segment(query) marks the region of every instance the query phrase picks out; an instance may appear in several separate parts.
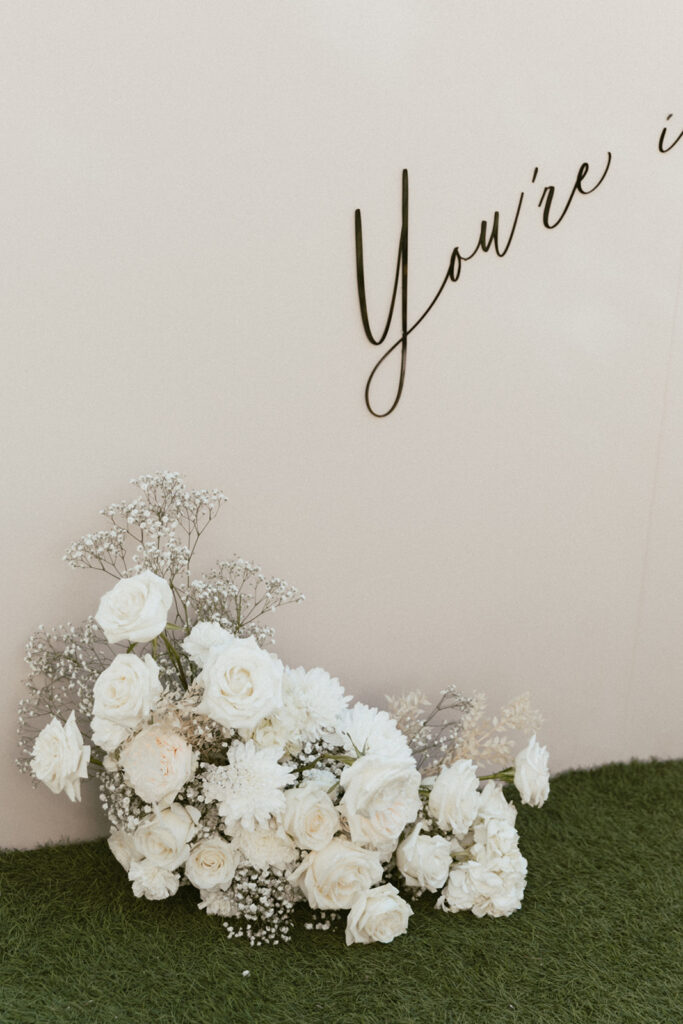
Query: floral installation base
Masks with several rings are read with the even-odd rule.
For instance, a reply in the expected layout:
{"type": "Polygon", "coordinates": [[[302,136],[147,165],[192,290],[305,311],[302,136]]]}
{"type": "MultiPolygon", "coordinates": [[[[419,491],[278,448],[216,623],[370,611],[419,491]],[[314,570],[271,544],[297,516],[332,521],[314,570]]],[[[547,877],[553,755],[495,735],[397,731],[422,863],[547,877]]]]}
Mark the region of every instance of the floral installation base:
{"type": "Polygon", "coordinates": [[[390,712],[355,702],[323,668],[288,668],[267,648],[274,636],[262,616],[304,596],[279,578],[266,578],[258,567],[240,559],[219,562],[209,573],[194,579],[190,568],[198,541],[226,498],[218,491],[188,491],[178,473],[161,473],[134,480],[140,496],[102,510],[110,525],[73,543],[64,557],[72,566],[102,570],[117,581],[101,598],[96,614],[81,625],[38,630],[27,643],[28,695],[20,702],[21,769],[70,800],[79,800],[81,782],[91,773],[98,779],[102,806],[112,826],[108,844],[139,897],[160,901],[175,894],[181,884],[197,888],[199,908],[223,918],[228,934],[257,944],[290,941],[294,905],[305,901],[314,919],[308,926],[326,930],[344,914],[346,943],[389,942],[407,930],[413,900],[428,891],[438,910],[504,917],[521,907],[528,864],[519,849],[515,807],[504,797],[503,784],[514,783],[524,802],[539,807],[548,795],[548,753],[533,736],[512,761],[512,732],[537,730],[539,718],[525,694],[487,722],[483,695],[467,698],[452,686],[442,690],[435,704],[419,690],[389,700],[390,712]],[[474,759],[499,769],[479,775],[474,759]]]}

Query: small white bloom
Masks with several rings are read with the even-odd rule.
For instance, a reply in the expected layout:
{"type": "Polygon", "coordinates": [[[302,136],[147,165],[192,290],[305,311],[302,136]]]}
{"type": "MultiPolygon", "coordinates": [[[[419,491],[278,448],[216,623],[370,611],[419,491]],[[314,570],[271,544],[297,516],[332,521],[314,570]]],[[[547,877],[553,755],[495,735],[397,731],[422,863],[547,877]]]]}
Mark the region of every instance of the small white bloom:
{"type": "Polygon", "coordinates": [[[414,827],[408,837],[398,846],[396,859],[397,865],[407,885],[433,892],[439,891],[446,882],[451,865],[451,841],[441,836],[432,836],[420,835],[422,823],[418,823],[414,827]]]}
{"type": "Polygon", "coordinates": [[[336,837],[322,850],[309,852],[301,863],[289,877],[290,882],[299,887],[313,909],[349,909],[360,894],[378,883],[382,876],[382,867],[379,854],[376,850],[365,849],[343,838],[336,837]]]}
{"type": "Polygon", "coordinates": [[[228,757],[229,764],[224,766],[212,766],[205,771],[203,786],[205,798],[210,801],[219,801],[218,809],[225,822],[226,831],[231,833],[240,825],[248,829],[267,826],[271,817],[280,818],[285,808],[285,797],[282,789],[294,780],[291,770],[278,762],[284,753],[280,747],[259,748],[250,740],[244,743],[235,740],[229,748],[228,757]]]}
{"type": "Polygon", "coordinates": [[[298,856],[299,852],[290,836],[286,834],[282,826],[272,823],[268,827],[251,829],[237,828],[233,835],[233,844],[242,856],[245,862],[258,870],[264,870],[270,868],[281,870],[291,866],[298,856]]]}
{"type": "Polygon", "coordinates": [[[237,639],[225,646],[212,648],[209,652],[205,665],[198,679],[203,684],[204,692],[198,711],[229,729],[252,729],[281,705],[283,666],[277,658],[260,648],[252,636],[246,639],[237,639]]]}
{"type": "Polygon", "coordinates": [[[283,821],[284,829],[293,839],[299,848],[307,850],[321,849],[330,842],[339,826],[339,815],[328,794],[320,785],[314,782],[307,782],[296,788],[287,790],[285,794],[286,804],[283,821]]]}
{"type": "Polygon", "coordinates": [[[117,643],[125,640],[134,643],[151,641],[163,631],[166,625],[168,612],[173,600],[171,588],[166,581],[149,570],[145,570],[135,576],[122,579],[108,592],[102,596],[95,618],[102,629],[109,643],[117,643]]]}
{"type": "Polygon", "coordinates": [[[207,914],[228,917],[239,915],[239,910],[234,900],[230,894],[219,889],[200,890],[201,901],[197,908],[205,910],[207,914]]]}
{"type": "Polygon", "coordinates": [[[134,833],[135,845],[140,855],[159,867],[175,870],[184,863],[190,852],[189,843],[196,833],[196,825],[199,818],[199,811],[193,807],[174,803],[169,807],[146,817],[134,833]]]}
{"type": "Polygon", "coordinates": [[[93,730],[93,741],[110,753],[139,725],[149,716],[152,708],[161,695],[158,665],[148,653],[143,660],[133,653],[117,655],[112,662],[96,680],[93,691],[94,697],[92,726],[93,730]]]}
{"type": "Polygon", "coordinates": [[[335,740],[341,746],[349,753],[353,755],[358,753],[381,756],[395,760],[403,758],[414,764],[414,759],[407,739],[387,712],[358,702],[344,713],[335,740]]]}
{"type": "Polygon", "coordinates": [[[185,864],[185,874],[192,885],[201,890],[225,889],[229,888],[240,860],[240,856],[235,845],[227,842],[217,833],[203,840],[194,845],[185,864]]]}
{"type": "Polygon", "coordinates": [[[358,943],[366,944],[378,941],[386,944],[407,931],[409,917],[413,914],[413,910],[405,900],[401,898],[396,888],[389,883],[359,894],[354,902],[348,915],[345,937],[347,945],[358,943]]]}
{"type": "Polygon", "coordinates": [[[71,801],[81,801],[80,780],[87,778],[90,755],[90,747],[83,744],[83,739],[72,711],[64,725],[55,717],[41,731],[34,742],[30,767],[35,777],[42,782],[54,793],[65,792],[71,801]]]}
{"type": "Polygon", "coordinates": [[[140,855],[137,849],[133,835],[122,830],[113,830],[107,841],[111,852],[127,873],[133,860],[140,859],[140,855]]]}
{"type": "Polygon", "coordinates": [[[344,768],[340,780],[345,792],[338,806],[348,822],[352,841],[383,848],[395,843],[406,825],[414,820],[421,808],[419,789],[421,777],[413,762],[403,758],[391,759],[377,755],[367,755],[357,759],[353,764],[344,768]]]}
{"type": "Polygon", "coordinates": [[[442,768],[430,792],[428,806],[429,812],[441,830],[455,833],[457,837],[464,835],[469,829],[477,814],[480,796],[478,789],[478,780],[475,766],[471,760],[459,760],[450,766],[442,768]]]}
{"type": "Polygon", "coordinates": [[[515,760],[515,766],[514,783],[520,794],[523,802],[535,807],[541,807],[549,795],[549,771],[548,766],[549,754],[547,748],[538,743],[534,733],[527,747],[518,754],[515,760]]]}
{"type": "Polygon", "coordinates": [[[192,629],[189,635],[182,643],[182,647],[195,664],[203,668],[208,657],[210,650],[215,647],[227,646],[236,639],[234,635],[215,622],[198,622],[192,629]]]}
{"type": "Polygon", "coordinates": [[[143,801],[164,806],[170,805],[184,785],[193,777],[196,765],[197,757],[190,746],[179,733],[160,724],[143,727],[123,749],[119,759],[128,783],[143,801]]]}
{"type": "Polygon", "coordinates": [[[131,881],[134,895],[139,898],[144,897],[150,900],[160,900],[168,898],[176,893],[179,885],[179,875],[167,869],[156,865],[145,859],[133,861],[129,869],[128,876],[131,881]]]}

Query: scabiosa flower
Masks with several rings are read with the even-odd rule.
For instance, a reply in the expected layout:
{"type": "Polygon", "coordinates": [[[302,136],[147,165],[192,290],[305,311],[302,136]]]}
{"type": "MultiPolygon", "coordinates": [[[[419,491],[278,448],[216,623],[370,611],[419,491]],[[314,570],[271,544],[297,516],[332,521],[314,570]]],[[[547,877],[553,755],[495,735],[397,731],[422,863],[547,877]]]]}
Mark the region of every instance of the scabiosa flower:
{"type": "Polygon", "coordinates": [[[280,817],[285,808],[284,787],[294,782],[294,776],[291,770],[278,762],[285,752],[279,747],[259,748],[250,740],[245,743],[238,741],[233,742],[228,753],[229,764],[224,766],[209,766],[205,769],[203,787],[206,801],[217,801],[219,813],[224,820],[226,831],[231,833],[238,825],[250,830],[267,826],[272,817],[280,817]]]}

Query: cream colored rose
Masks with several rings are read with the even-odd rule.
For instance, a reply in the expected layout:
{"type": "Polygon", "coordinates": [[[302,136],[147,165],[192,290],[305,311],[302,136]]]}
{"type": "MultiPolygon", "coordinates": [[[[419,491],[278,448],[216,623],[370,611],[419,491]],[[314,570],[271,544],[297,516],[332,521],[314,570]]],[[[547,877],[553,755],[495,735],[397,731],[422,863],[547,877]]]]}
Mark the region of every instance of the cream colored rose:
{"type": "Polygon", "coordinates": [[[199,678],[205,689],[198,711],[229,729],[252,729],[282,703],[282,686],[283,666],[277,658],[260,648],[252,636],[246,639],[238,639],[227,645],[211,649],[199,678]]]}
{"type": "Polygon", "coordinates": [[[475,766],[471,760],[458,760],[452,765],[442,769],[431,790],[428,805],[429,812],[442,831],[451,832],[459,836],[464,835],[469,829],[477,814],[480,797],[475,766]]]}
{"type": "Polygon", "coordinates": [[[424,889],[430,892],[435,892],[442,888],[447,879],[451,865],[451,841],[441,836],[433,836],[419,835],[423,824],[417,823],[409,835],[398,847],[396,857],[397,865],[407,885],[412,887],[424,889]]]}
{"type": "Polygon", "coordinates": [[[526,748],[517,755],[515,763],[514,783],[520,794],[523,802],[535,807],[541,807],[549,795],[549,771],[548,766],[549,754],[547,748],[542,746],[538,743],[534,734],[526,748]]]}
{"type": "Polygon", "coordinates": [[[229,888],[240,860],[240,856],[235,846],[216,834],[197,843],[193,846],[184,868],[186,877],[194,886],[202,891],[223,890],[229,888]]]}
{"type": "Polygon", "coordinates": [[[330,842],[339,826],[339,815],[330,797],[321,785],[314,783],[305,783],[297,788],[285,790],[286,805],[283,822],[285,831],[290,835],[299,848],[306,850],[320,850],[330,842]]]}
{"type": "Polygon", "coordinates": [[[138,898],[142,897],[152,900],[160,900],[165,899],[175,894],[179,886],[179,877],[178,873],[159,866],[146,859],[141,859],[132,862],[128,874],[129,879],[133,883],[132,887],[134,895],[138,898]]]}
{"type": "Polygon", "coordinates": [[[151,641],[163,631],[166,625],[168,612],[173,600],[171,588],[166,581],[149,570],[145,570],[138,575],[120,580],[113,589],[102,596],[95,618],[103,630],[109,644],[125,641],[134,643],[151,641]]]}
{"type": "Polygon", "coordinates": [[[373,942],[389,943],[395,938],[407,931],[409,917],[413,914],[413,910],[399,894],[397,889],[392,884],[386,884],[360,894],[354,902],[348,915],[345,936],[347,945],[355,943],[367,944],[373,942]]]}
{"type": "Polygon", "coordinates": [[[127,873],[129,871],[131,864],[134,860],[140,859],[140,855],[136,846],[133,834],[120,830],[113,830],[107,841],[111,852],[127,873]]]}
{"type": "Polygon", "coordinates": [[[30,765],[35,778],[42,782],[54,793],[65,792],[71,801],[81,801],[80,780],[87,778],[90,755],[90,747],[83,744],[83,739],[72,711],[64,725],[55,717],[41,730],[34,743],[30,765]]]}
{"type": "Polygon", "coordinates": [[[196,825],[199,818],[199,811],[193,807],[174,803],[169,807],[150,815],[139,825],[134,834],[135,846],[139,854],[157,866],[173,871],[185,862],[190,852],[189,843],[196,833],[196,825]]]}
{"type": "Polygon", "coordinates": [[[192,629],[189,635],[182,643],[182,647],[195,664],[203,668],[212,647],[225,646],[236,639],[234,635],[215,622],[199,622],[192,629]]]}
{"type": "Polygon", "coordinates": [[[378,851],[365,849],[343,838],[335,838],[322,850],[309,852],[290,876],[289,881],[300,888],[312,909],[349,909],[359,895],[378,883],[383,875],[378,851]]]}
{"type": "Polygon", "coordinates": [[[148,653],[143,660],[133,653],[117,655],[109,666],[100,674],[94,685],[93,726],[93,741],[110,753],[127,735],[147,718],[161,694],[158,665],[148,653]]]}
{"type": "Polygon", "coordinates": [[[119,760],[127,781],[142,800],[164,807],[170,805],[184,785],[193,777],[196,765],[197,757],[192,748],[179,733],[162,725],[152,725],[144,728],[123,748],[119,760]]]}
{"type": "Polygon", "coordinates": [[[404,758],[392,759],[377,755],[368,755],[359,758],[342,772],[340,783],[345,791],[339,806],[348,823],[352,841],[385,848],[396,841],[407,824],[414,821],[421,808],[419,789],[421,777],[414,764],[404,758]]]}

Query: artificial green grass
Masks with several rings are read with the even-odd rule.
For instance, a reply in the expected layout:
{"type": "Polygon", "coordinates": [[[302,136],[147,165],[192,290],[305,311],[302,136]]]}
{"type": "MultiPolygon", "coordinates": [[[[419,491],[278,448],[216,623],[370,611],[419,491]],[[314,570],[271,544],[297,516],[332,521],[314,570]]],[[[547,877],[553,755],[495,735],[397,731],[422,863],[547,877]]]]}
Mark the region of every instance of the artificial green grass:
{"type": "Polygon", "coordinates": [[[431,910],[433,898],[421,901],[405,935],[390,945],[345,947],[343,932],[309,932],[298,926],[290,946],[252,949],[245,940],[228,940],[219,921],[195,909],[197,894],[188,887],[160,904],[134,898],[124,873],[102,841],[0,854],[1,890],[0,1021],[5,1024],[365,1024],[673,1024],[683,1021],[681,895],[681,823],[683,819],[683,761],[617,764],[555,777],[548,803],[540,811],[522,808],[518,820],[522,848],[530,863],[524,908],[507,919],[478,919],[468,913],[449,915],[431,910]]]}

